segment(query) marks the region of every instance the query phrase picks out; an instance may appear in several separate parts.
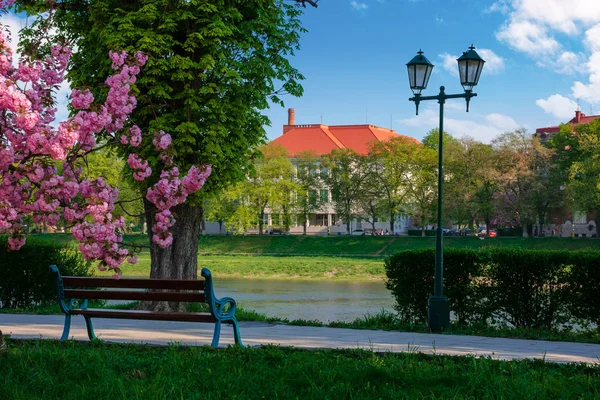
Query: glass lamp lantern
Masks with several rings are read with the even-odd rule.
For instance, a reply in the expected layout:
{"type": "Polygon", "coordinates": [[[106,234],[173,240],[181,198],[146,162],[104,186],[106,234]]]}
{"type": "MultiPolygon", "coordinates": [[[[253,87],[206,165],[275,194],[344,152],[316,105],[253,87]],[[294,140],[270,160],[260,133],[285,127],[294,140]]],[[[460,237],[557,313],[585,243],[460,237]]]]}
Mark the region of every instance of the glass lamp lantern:
{"type": "Polygon", "coordinates": [[[467,52],[463,52],[462,56],[457,59],[459,70],[460,82],[466,92],[471,92],[478,83],[485,61],[481,58],[475,50],[475,48],[472,44],[467,52]]]}
{"type": "Polygon", "coordinates": [[[410,62],[406,64],[408,71],[410,88],[415,96],[419,96],[422,90],[426,89],[434,65],[424,56],[422,51],[419,51],[415,57],[410,62]]]}

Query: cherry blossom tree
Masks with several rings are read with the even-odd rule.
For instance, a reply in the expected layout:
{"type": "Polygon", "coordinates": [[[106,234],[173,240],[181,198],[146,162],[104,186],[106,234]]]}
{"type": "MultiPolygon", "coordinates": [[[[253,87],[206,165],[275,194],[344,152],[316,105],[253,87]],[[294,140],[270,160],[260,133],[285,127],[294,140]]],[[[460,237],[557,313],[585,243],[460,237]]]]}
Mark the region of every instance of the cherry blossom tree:
{"type": "MultiPolygon", "coordinates": [[[[24,217],[31,216],[34,222],[56,225],[61,217],[71,224],[73,236],[79,243],[79,249],[87,260],[98,260],[100,270],[113,270],[118,278],[121,273],[120,267],[126,260],[134,264],[138,257],[123,241],[124,219],[112,216],[119,190],[112,187],[101,177],[89,179],[81,175],[86,155],[110,145],[123,147],[129,154],[127,161],[136,181],[143,181],[153,174],[149,164],[136,151],[144,134],[153,136],[153,144],[159,155],[161,169],[159,181],[149,187],[144,198],[155,206],[152,241],[161,248],[172,245],[173,237],[169,230],[176,221],[170,209],[185,202],[188,196],[201,188],[212,171],[209,165],[192,165],[183,178],[170,153],[171,135],[162,131],[144,133],[129,118],[136,106],[136,98],[131,91],[137,77],[148,58],[141,53],[109,52],[114,73],[105,82],[109,91],[103,104],[97,103],[90,89],[74,89],[71,94],[71,105],[75,111],[72,117],[60,122],[56,121],[55,90],[63,82],[71,51],[63,42],[50,45],[50,53],[41,60],[23,54],[15,67],[6,27],[0,24],[0,231],[9,234],[8,245],[11,250],[19,250],[26,242],[22,227],[24,217]]],[[[4,11],[14,0],[0,0],[0,10],[4,11]]]]}

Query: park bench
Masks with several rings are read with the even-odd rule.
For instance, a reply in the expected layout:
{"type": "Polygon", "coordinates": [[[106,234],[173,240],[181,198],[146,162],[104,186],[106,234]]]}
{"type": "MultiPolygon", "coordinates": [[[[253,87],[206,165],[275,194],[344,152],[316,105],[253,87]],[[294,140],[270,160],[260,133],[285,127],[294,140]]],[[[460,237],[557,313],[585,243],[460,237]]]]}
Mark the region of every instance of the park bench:
{"type": "Polygon", "coordinates": [[[228,297],[217,299],[214,294],[211,272],[205,268],[200,271],[205,280],[154,279],[126,278],[121,279],[85,277],[61,276],[60,272],[56,266],[52,265],[49,270],[55,275],[57,295],[60,308],[65,315],[65,322],[61,340],[68,340],[72,315],[80,315],[84,317],[90,340],[96,339],[92,323],[92,318],[109,318],[172,321],[199,322],[215,322],[215,328],[212,343],[212,347],[218,347],[220,335],[221,323],[228,323],[233,325],[235,343],[242,346],[238,322],[235,317],[236,301],[228,297]],[[87,308],[90,299],[109,300],[199,302],[208,303],[210,313],[185,312],[161,312],[138,310],[120,310],[87,308]],[[80,300],[79,306],[74,308],[74,300],[80,300]],[[225,305],[229,305],[229,309],[224,311],[225,305]]]}

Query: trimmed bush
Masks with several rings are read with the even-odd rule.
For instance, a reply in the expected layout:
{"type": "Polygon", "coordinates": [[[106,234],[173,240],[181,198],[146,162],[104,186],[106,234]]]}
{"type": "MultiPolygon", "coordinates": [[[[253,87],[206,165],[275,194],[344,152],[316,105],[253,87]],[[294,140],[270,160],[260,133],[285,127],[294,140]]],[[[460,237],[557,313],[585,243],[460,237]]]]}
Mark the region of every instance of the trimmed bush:
{"type": "Polygon", "coordinates": [[[565,295],[569,277],[567,267],[570,262],[571,256],[570,252],[562,251],[536,250],[528,250],[516,248],[506,248],[504,249],[491,249],[480,252],[480,257],[488,258],[483,262],[486,266],[483,272],[489,281],[489,288],[482,293],[486,298],[489,309],[494,315],[495,319],[501,322],[505,320],[516,327],[540,329],[550,329],[569,320],[569,314],[566,303],[567,299],[565,295]]]}
{"type": "MultiPolygon", "coordinates": [[[[600,252],[578,252],[563,250],[528,250],[516,248],[482,248],[477,250],[449,248],[444,251],[444,294],[450,298],[450,308],[459,323],[509,324],[521,328],[544,329],[559,329],[561,325],[574,319],[581,323],[590,322],[600,326],[600,252]]],[[[420,323],[427,321],[427,300],[433,293],[435,253],[432,249],[420,250],[409,250],[397,253],[385,261],[387,279],[386,285],[396,299],[396,308],[403,322],[420,323]]]]}
{"type": "MultiPolygon", "coordinates": [[[[410,236],[422,236],[422,230],[420,229],[408,229],[407,233],[409,237],[410,236]]],[[[432,237],[432,236],[436,236],[436,230],[425,230],[425,236],[432,237]]]]}
{"type": "Polygon", "coordinates": [[[523,236],[523,232],[521,227],[516,227],[518,228],[498,228],[496,231],[498,236],[505,237],[521,237],[523,236]]]}
{"type": "Polygon", "coordinates": [[[585,321],[594,322],[600,331],[600,252],[596,251],[588,251],[586,252],[575,252],[571,253],[571,260],[569,274],[570,285],[566,294],[568,296],[573,317],[585,321]]]}
{"type": "MultiPolygon", "coordinates": [[[[432,294],[434,279],[435,249],[420,249],[400,252],[387,259],[385,263],[387,277],[386,286],[396,298],[396,309],[404,322],[413,323],[421,323],[427,321],[427,300],[432,294]]],[[[445,293],[451,300],[450,306],[458,321],[465,322],[476,319],[478,315],[475,292],[478,288],[472,284],[475,277],[479,275],[480,264],[475,251],[468,249],[453,249],[445,249],[444,258],[445,293]]]]}
{"type": "Polygon", "coordinates": [[[26,245],[18,251],[9,251],[7,247],[7,236],[1,236],[0,241],[0,308],[23,308],[46,304],[56,300],[56,292],[54,283],[49,272],[49,266],[53,264],[58,266],[62,275],[81,276],[91,276],[90,263],[85,261],[81,255],[74,247],[54,242],[28,237],[26,245]]]}

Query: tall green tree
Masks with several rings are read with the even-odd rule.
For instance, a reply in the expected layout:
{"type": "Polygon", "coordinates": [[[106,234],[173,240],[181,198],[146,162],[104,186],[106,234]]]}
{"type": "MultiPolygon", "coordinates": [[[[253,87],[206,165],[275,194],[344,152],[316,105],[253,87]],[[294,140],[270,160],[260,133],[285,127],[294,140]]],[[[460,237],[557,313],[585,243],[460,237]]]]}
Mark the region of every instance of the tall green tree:
{"type": "MultiPolygon", "coordinates": [[[[321,206],[320,197],[316,195],[316,191],[324,187],[329,175],[329,171],[325,174],[317,174],[320,164],[319,158],[313,151],[304,151],[295,155],[296,172],[294,182],[297,186],[295,194],[295,209],[299,218],[302,220],[303,234],[306,235],[307,231],[307,222],[310,214],[315,212],[321,206]]],[[[325,172],[326,166],[321,165],[323,172],[325,172]]]]}
{"type": "Polygon", "coordinates": [[[346,223],[347,233],[350,234],[350,224],[353,219],[359,216],[359,201],[362,195],[361,190],[367,171],[367,166],[368,162],[366,158],[361,156],[351,149],[336,149],[322,159],[322,165],[330,171],[327,184],[331,191],[335,210],[337,215],[341,217],[346,223]]]}
{"type": "Polygon", "coordinates": [[[369,158],[367,166],[369,173],[366,186],[368,191],[376,191],[375,195],[379,198],[378,207],[373,203],[371,208],[374,213],[378,208],[387,214],[386,218],[390,223],[392,236],[394,232],[394,225],[396,216],[406,211],[406,203],[410,194],[410,181],[411,177],[410,170],[411,160],[418,150],[419,144],[412,140],[404,137],[399,137],[384,141],[375,142],[371,147],[369,153],[369,158]]]}
{"type": "MultiPolygon", "coordinates": [[[[140,155],[148,160],[156,173],[144,185],[152,185],[157,181],[160,162],[152,145],[152,133],[162,130],[173,136],[172,157],[182,170],[198,164],[211,165],[213,173],[201,192],[173,210],[177,223],[171,228],[174,239],[173,246],[163,249],[151,244],[151,278],[197,278],[198,237],[202,218],[202,195],[244,179],[251,169],[252,154],[265,139],[264,126],[270,123],[262,111],[269,107],[269,101],[282,105],[281,94],[301,95],[301,74],[290,64],[289,59],[299,47],[299,38],[303,30],[299,18],[302,8],[279,0],[217,1],[195,0],[183,1],[161,0],[67,0],[56,2],[41,0],[18,0],[18,9],[40,18],[28,32],[29,39],[23,45],[43,56],[47,48],[40,47],[40,37],[51,37],[46,43],[56,41],[60,37],[69,39],[75,49],[68,77],[75,87],[90,87],[96,99],[103,99],[107,92],[104,82],[111,72],[110,60],[106,56],[110,50],[141,51],[149,58],[135,86],[138,103],[131,119],[147,133],[141,145],[140,155]],[[46,23],[45,14],[50,8],[54,9],[51,28],[46,23]]],[[[156,210],[150,202],[143,200],[150,233],[156,210]]],[[[144,195],[149,186],[139,186],[138,190],[144,195]]]]}
{"type": "Polygon", "coordinates": [[[522,227],[523,236],[527,236],[527,226],[535,221],[536,211],[531,199],[535,189],[535,173],[532,167],[532,161],[535,156],[535,151],[531,136],[523,129],[518,129],[512,132],[506,132],[494,139],[492,144],[498,153],[497,166],[499,173],[499,185],[501,192],[501,197],[499,201],[499,213],[505,223],[522,227]]]}
{"type": "Polygon", "coordinates": [[[429,147],[421,146],[417,150],[413,155],[409,167],[410,180],[408,181],[409,187],[411,210],[411,215],[417,226],[421,227],[422,231],[422,236],[425,236],[425,226],[435,220],[437,195],[437,153],[429,147]]]}

